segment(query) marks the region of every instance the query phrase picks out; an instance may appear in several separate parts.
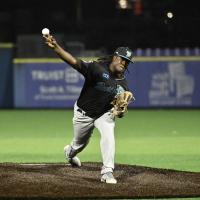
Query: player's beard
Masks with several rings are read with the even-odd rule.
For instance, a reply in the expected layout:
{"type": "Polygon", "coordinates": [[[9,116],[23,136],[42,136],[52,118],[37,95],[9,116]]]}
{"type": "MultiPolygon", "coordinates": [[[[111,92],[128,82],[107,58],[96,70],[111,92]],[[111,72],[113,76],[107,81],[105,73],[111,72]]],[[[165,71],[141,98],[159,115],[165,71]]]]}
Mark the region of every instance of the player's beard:
{"type": "Polygon", "coordinates": [[[113,74],[115,75],[115,77],[119,78],[123,78],[124,77],[124,73],[126,69],[124,67],[116,66],[113,74]]]}
{"type": "Polygon", "coordinates": [[[126,69],[123,65],[119,64],[118,63],[115,67],[115,71],[118,73],[124,73],[126,69]]]}
{"type": "Polygon", "coordinates": [[[112,74],[118,78],[120,78],[124,76],[124,73],[126,69],[127,68],[122,65],[118,63],[113,63],[110,65],[110,69],[112,73],[112,74]]]}

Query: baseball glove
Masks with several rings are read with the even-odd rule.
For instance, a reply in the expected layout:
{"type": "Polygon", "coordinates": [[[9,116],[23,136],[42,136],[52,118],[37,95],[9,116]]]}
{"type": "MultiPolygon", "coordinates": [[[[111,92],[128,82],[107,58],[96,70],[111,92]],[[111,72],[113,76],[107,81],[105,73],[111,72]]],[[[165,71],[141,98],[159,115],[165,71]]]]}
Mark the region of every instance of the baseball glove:
{"type": "Polygon", "coordinates": [[[111,110],[112,116],[115,117],[122,118],[127,111],[128,104],[129,104],[131,100],[135,100],[135,98],[134,98],[132,93],[128,91],[126,91],[118,95],[116,95],[114,99],[111,103],[113,106],[113,108],[111,110]]]}

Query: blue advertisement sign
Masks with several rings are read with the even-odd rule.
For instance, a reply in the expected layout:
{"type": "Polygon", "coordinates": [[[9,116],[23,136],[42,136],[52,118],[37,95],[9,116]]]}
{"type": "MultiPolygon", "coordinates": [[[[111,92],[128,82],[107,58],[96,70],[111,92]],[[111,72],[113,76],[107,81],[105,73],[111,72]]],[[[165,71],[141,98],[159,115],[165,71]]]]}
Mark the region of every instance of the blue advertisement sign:
{"type": "Polygon", "coordinates": [[[64,63],[38,63],[36,64],[31,63],[27,64],[17,64],[15,71],[15,103],[16,107],[51,107],[55,108],[64,107],[72,107],[75,101],[78,97],[81,91],[84,80],[83,76],[75,70],[64,63]],[[21,74],[18,72],[22,70],[21,74]]]}
{"type": "Polygon", "coordinates": [[[164,61],[162,62],[138,62],[134,64],[130,68],[130,72],[127,76],[130,88],[133,92],[135,96],[136,100],[131,106],[138,107],[200,107],[200,62],[186,61],[188,62],[178,61],[164,61]]]}
{"type": "MultiPolygon", "coordinates": [[[[135,97],[136,101],[130,104],[130,107],[200,107],[200,61],[147,61],[137,61],[133,64],[130,64],[129,69],[130,73],[126,74],[130,90],[132,91],[135,97]]],[[[57,108],[62,107],[71,108],[78,97],[82,88],[84,81],[84,77],[79,73],[65,63],[59,62],[55,63],[15,63],[15,107],[32,107],[57,108]]]]}

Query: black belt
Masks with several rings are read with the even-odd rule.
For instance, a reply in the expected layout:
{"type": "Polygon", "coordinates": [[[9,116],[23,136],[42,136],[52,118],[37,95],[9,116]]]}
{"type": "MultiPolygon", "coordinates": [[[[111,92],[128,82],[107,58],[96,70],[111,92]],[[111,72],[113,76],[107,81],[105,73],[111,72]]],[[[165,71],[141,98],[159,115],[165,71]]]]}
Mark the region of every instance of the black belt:
{"type": "Polygon", "coordinates": [[[77,112],[79,112],[85,116],[87,116],[91,118],[96,119],[101,116],[96,117],[88,115],[88,113],[84,111],[80,108],[77,108],[77,112]]]}
{"type": "Polygon", "coordinates": [[[83,110],[79,108],[76,110],[85,116],[88,116],[85,114],[87,113],[83,111],[83,110]]]}

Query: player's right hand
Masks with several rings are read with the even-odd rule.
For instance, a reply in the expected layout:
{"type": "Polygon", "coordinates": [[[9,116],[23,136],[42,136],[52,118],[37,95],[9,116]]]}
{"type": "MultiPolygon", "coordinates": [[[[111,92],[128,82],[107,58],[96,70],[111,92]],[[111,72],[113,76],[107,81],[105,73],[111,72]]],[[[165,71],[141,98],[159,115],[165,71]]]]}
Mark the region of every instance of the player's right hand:
{"type": "Polygon", "coordinates": [[[43,35],[43,37],[45,40],[45,42],[50,48],[55,49],[58,45],[55,39],[52,35],[43,35]]]}

